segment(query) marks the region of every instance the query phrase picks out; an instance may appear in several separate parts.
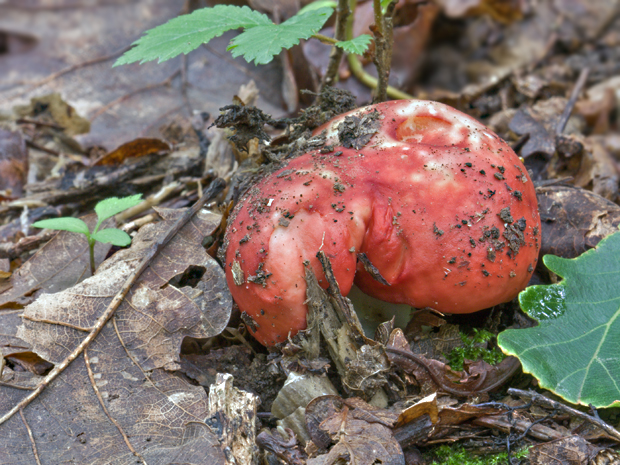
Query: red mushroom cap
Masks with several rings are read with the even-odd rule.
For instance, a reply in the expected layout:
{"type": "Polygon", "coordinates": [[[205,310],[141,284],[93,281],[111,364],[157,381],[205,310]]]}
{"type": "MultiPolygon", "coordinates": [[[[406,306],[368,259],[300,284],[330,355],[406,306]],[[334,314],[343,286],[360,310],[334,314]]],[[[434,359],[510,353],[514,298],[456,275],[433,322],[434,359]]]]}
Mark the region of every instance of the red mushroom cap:
{"type": "Polygon", "coordinates": [[[236,207],[226,232],[226,275],[231,292],[241,311],[251,318],[249,329],[263,345],[272,346],[306,327],[306,291],[303,262],[309,261],[322,286],[327,286],[316,254],[321,249],[330,257],[335,276],[345,296],[355,282],[364,293],[388,302],[408,304],[416,308],[431,307],[445,313],[471,313],[512,299],[526,286],[538,258],[540,223],[534,186],[519,158],[502,139],[474,119],[444,104],[426,101],[393,101],[361,108],[336,118],[314,132],[326,131],[329,144],[335,145],[333,152],[312,151],[293,160],[252,187],[236,207]],[[386,281],[373,277],[357,259],[361,252],[386,281]],[[347,135],[344,127],[355,126],[362,128],[347,135]]]}

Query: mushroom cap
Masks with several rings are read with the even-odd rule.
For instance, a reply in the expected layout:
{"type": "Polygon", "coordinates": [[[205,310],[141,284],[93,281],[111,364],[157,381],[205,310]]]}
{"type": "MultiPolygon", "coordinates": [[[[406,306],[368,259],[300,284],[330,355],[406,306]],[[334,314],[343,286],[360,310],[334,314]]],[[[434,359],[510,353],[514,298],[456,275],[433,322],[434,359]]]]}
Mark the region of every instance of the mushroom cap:
{"type": "Polygon", "coordinates": [[[273,346],[306,327],[306,290],[303,262],[308,261],[323,288],[328,286],[316,254],[321,249],[328,255],[342,294],[346,296],[354,282],[365,293],[388,302],[407,304],[417,308],[430,307],[445,313],[471,313],[512,299],[525,287],[537,262],[540,230],[535,189],[520,159],[502,139],[471,117],[441,103],[425,101],[391,101],[358,109],[336,118],[315,131],[315,135],[325,131],[332,153],[313,151],[297,157],[250,188],[233,211],[226,234],[226,275],[231,292],[255,337],[264,345],[273,346]],[[376,272],[370,274],[357,256],[363,253],[376,272]]]}

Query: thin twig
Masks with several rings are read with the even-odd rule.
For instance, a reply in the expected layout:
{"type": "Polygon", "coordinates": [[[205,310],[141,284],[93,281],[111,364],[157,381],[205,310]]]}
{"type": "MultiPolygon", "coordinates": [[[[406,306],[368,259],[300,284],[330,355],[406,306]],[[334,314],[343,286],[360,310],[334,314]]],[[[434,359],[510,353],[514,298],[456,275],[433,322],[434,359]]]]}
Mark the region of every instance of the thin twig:
{"type": "Polygon", "coordinates": [[[60,152],[50,149],[47,148],[37,143],[32,141],[33,140],[26,139],[25,141],[27,146],[44,152],[57,157],[60,157],[60,152]]]}
{"type": "Polygon", "coordinates": [[[590,69],[587,67],[582,70],[576,83],[572,91],[571,95],[563,112],[558,122],[556,129],[556,135],[561,135],[564,130],[567,123],[570,117],[578,97],[586,83],[589,73],[590,69]]]}
{"type": "Polygon", "coordinates": [[[176,221],[163,238],[153,244],[136,269],[123,285],[94,326],[92,331],[81,342],[60,364],[56,365],[31,394],[24,398],[8,412],[0,418],[0,426],[16,413],[28,405],[41,394],[46,387],[53,381],[89,346],[112,316],[138,278],[148,267],[153,259],[191,218],[200,210],[207,201],[219,193],[225,187],[225,182],[217,177],[211,184],[204,196],[200,199],[176,221]]]}
{"type": "Polygon", "coordinates": [[[532,403],[566,412],[570,415],[584,420],[602,429],[611,436],[620,442],[620,432],[605,422],[588,414],[548,398],[543,395],[530,390],[531,391],[526,391],[512,388],[508,388],[508,394],[511,395],[531,399],[532,403]]]}
{"type": "Polygon", "coordinates": [[[325,44],[330,45],[334,45],[338,43],[339,42],[337,39],[317,33],[318,34],[314,34],[310,37],[316,39],[325,44]]]}
{"type": "Polygon", "coordinates": [[[87,348],[84,351],[84,359],[87,370],[88,376],[94,391],[105,414],[118,430],[127,446],[132,453],[136,457],[146,465],[145,459],[137,452],[129,441],[129,439],[116,419],[111,416],[108,411],[95,380],[90,361],[87,348]]]}
{"type": "Polygon", "coordinates": [[[33,451],[33,452],[37,465],[41,465],[36,445],[31,429],[28,424],[22,410],[19,411],[19,412],[26,429],[30,440],[33,451]]]}
{"type": "Polygon", "coordinates": [[[52,123],[48,123],[31,119],[29,118],[20,118],[15,121],[18,124],[32,124],[38,126],[47,127],[63,131],[65,128],[56,124],[52,123]]]}

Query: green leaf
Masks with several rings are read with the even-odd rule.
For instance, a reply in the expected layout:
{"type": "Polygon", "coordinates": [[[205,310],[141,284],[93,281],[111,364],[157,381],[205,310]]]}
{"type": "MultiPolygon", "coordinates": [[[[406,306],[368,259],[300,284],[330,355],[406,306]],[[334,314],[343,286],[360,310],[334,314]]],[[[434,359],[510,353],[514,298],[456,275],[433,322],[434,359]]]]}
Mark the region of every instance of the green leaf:
{"type": "Polygon", "coordinates": [[[135,46],[124,54],[115,62],[114,66],[136,62],[142,63],[157,59],[159,63],[172,58],[182,53],[187,54],[200,46],[230,30],[272,25],[272,23],[267,16],[251,9],[246,6],[241,7],[229,5],[218,5],[212,8],[205,8],[197,10],[190,14],[177,17],[162,25],[146,31],[145,35],[135,42],[135,46]]]}
{"type": "Polygon", "coordinates": [[[328,7],[324,7],[295,15],[279,25],[273,24],[261,25],[247,29],[232,40],[228,48],[234,57],[243,56],[245,60],[249,62],[254,61],[256,65],[269,63],[283,48],[287,49],[299,43],[299,39],[308,39],[322,27],[334,10],[328,7]]]}
{"type": "Polygon", "coordinates": [[[118,198],[114,197],[102,200],[94,207],[98,217],[98,227],[100,223],[113,216],[121,212],[139,204],[142,200],[142,193],[122,198],[118,198]]]}
{"type": "Polygon", "coordinates": [[[80,219],[71,217],[63,217],[59,218],[49,219],[38,221],[32,224],[33,227],[67,231],[89,235],[90,233],[88,227],[84,221],[80,219]]]}
{"type": "Polygon", "coordinates": [[[317,0],[312,2],[300,9],[297,13],[298,15],[314,10],[325,7],[328,7],[334,9],[337,7],[337,1],[331,0],[317,0]]]}
{"type": "Polygon", "coordinates": [[[371,35],[363,34],[359,36],[347,41],[342,41],[337,43],[336,46],[343,49],[345,52],[353,54],[362,55],[367,49],[372,40],[371,35]]]}
{"type": "Polygon", "coordinates": [[[92,238],[99,242],[106,243],[110,243],[116,246],[128,246],[131,242],[131,237],[125,232],[121,230],[113,228],[108,228],[97,232],[92,235],[92,238]]]}
{"type": "Polygon", "coordinates": [[[586,405],[592,404],[598,408],[620,405],[620,233],[615,233],[601,241],[596,248],[588,251],[574,259],[565,259],[547,254],[543,260],[548,269],[565,279],[558,284],[546,286],[533,286],[522,292],[519,297],[522,308],[531,316],[539,320],[539,326],[525,329],[505,331],[498,336],[498,342],[504,352],[519,357],[525,371],[534,375],[539,381],[541,386],[552,391],[572,403],[586,405]]]}
{"type": "Polygon", "coordinates": [[[385,10],[390,3],[395,0],[381,0],[381,6],[382,10],[385,10]]]}

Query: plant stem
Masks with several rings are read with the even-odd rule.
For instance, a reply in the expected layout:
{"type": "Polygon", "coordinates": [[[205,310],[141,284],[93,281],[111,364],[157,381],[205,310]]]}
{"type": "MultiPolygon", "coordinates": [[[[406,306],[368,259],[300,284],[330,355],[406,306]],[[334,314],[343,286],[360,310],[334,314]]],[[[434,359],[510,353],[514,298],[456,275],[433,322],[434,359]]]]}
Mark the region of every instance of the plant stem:
{"type": "Polygon", "coordinates": [[[325,44],[332,45],[334,45],[339,42],[339,40],[320,34],[316,33],[318,34],[314,34],[310,37],[316,39],[325,44]]]}
{"type": "MultiPolygon", "coordinates": [[[[340,64],[342,59],[343,53],[342,49],[334,46],[331,51],[328,65],[320,86],[319,96],[325,87],[326,86],[333,86],[337,78],[340,64]]],[[[351,11],[349,7],[348,0],[338,0],[338,4],[336,10],[336,18],[335,23],[334,38],[339,41],[346,40],[346,29],[348,20],[351,15],[351,11]]]]}
{"type": "MultiPolygon", "coordinates": [[[[370,88],[376,89],[378,85],[378,79],[365,71],[358,57],[352,54],[348,54],[347,58],[352,74],[365,85],[370,88]]],[[[416,98],[411,95],[392,86],[388,85],[386,90],[387,96],[393,99],[402,99],[407,100],[416,98]]]]}
{"type": "Polygon", "coordinates": [[[95,273],[96,268],[95,267],[95,263],[94,248],[96,240],[91,237],[88,237],[89,252],[90,260],[91,275],[92,277],[95,273]]]}
{"type": "Polygon", "coordinates": [[[371,29],[375,38],[375,52],[374,61],[377,71],[378,76],[376,92],[373,99],[373,103],[378,103],[387,100],[387,90],[391,64],[393,36],[392,17],[395,8],[396,2],[392,1],[387,7],[386,14],[382,14],[380,0],[373,0],[373,4],[375,23],[371,29]]]}
{"type": "MultiPolygon", "coordinates": [[[[353,54],[347,54],[347,60],[352,74],[363,84],[372,89],[376,89],[378,85],[378,79],[366,72],[357,56],[353,54]]],[[[356,0],[349,0],[349,5],[351,13],[347,19],[345,34],[345,40],[351,40],[353,36],[353,13],[355,9],[356,0]]],[[[387,86],[386,91],[388,96],[393,99],[413,99],[414,97],[398,89],[391,86],[387,86]]]]}

